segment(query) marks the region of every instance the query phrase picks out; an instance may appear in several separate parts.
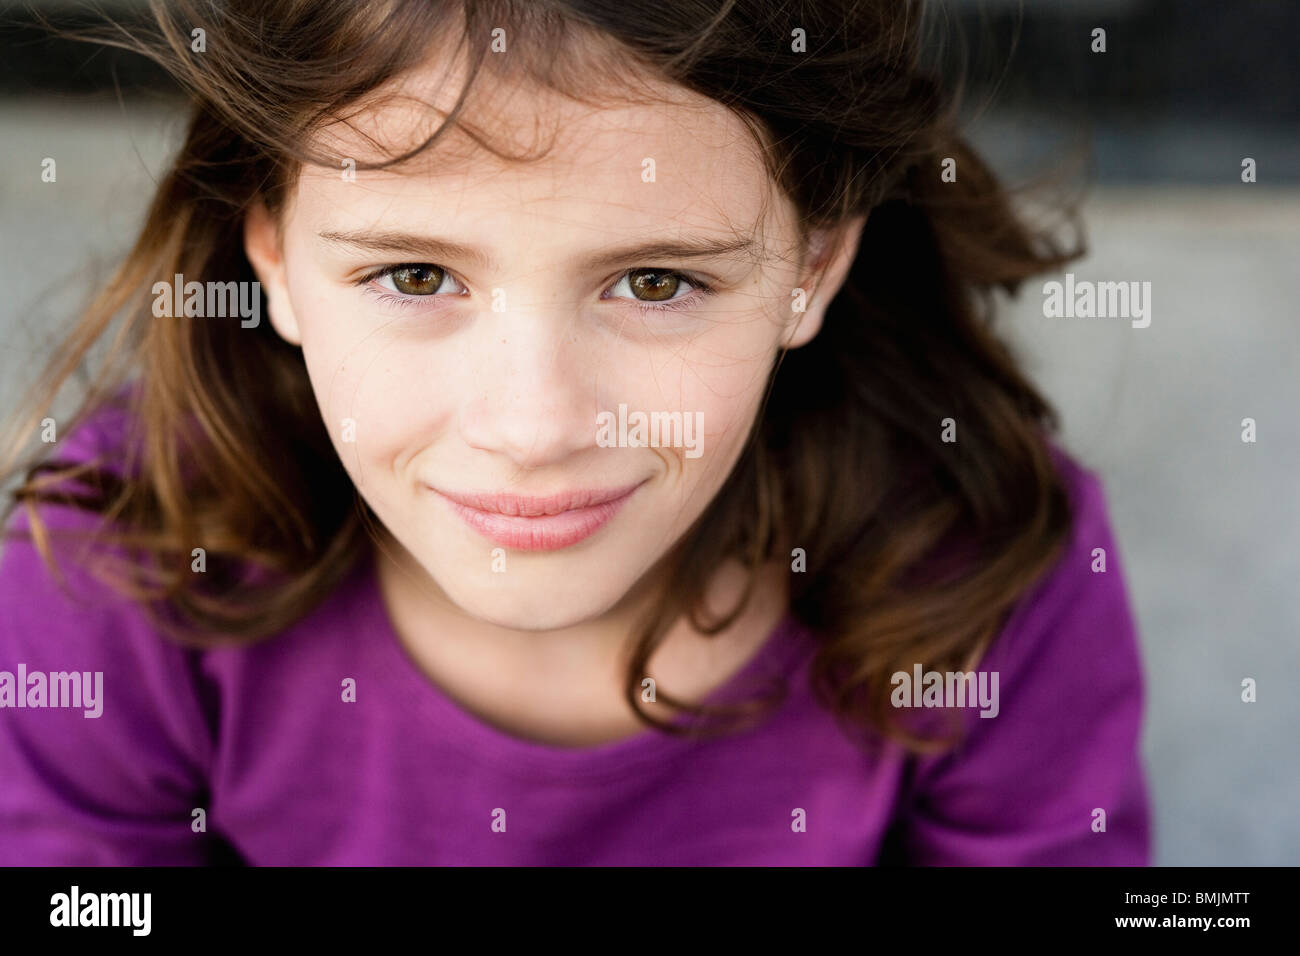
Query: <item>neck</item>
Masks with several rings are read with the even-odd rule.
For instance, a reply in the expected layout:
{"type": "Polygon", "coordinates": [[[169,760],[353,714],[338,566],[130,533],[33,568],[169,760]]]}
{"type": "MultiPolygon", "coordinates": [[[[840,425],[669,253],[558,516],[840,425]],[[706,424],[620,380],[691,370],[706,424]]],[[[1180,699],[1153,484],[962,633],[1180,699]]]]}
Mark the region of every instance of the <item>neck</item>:
{"type": "MultiPolygon", "coordinates": [[[[633,634],[654,599],[657,581],[647,576],[606,614],[559,629],[536,631],[508,628],[475,618],[457,607],[400,545],[388,537],[376,553],[378,581],[395,632],[417,666],[443,690],[467,708],[526,737],[564,743],[615,739],[642,728],[623,698],[627,650],[633,634]]],[[[700,701],[742,667],[759,650],[788,608],[787,570],[781,562],[763,567],[750,601],[730,626],[712,637],[696,631],[685,614],[674,621],[649,660],[646,674],[674,695],[694,703],[700,701]]],[[[711,612],[730,611],[743,591],[747,575],[738,561],[720,567],[706,589],[706,608],[711,612]]]]}

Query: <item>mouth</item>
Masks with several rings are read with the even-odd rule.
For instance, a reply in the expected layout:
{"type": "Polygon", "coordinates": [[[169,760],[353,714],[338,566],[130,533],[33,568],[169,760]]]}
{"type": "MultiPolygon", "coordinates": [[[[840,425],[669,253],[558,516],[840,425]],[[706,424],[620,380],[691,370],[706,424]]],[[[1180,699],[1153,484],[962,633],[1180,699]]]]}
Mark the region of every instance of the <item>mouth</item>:
{"type": "Polygon", "coordinates": [[[570,547],[590,537],[611,520],[644,482],[618,488],[577,490],[546,496],[530,496],[484,493],[457,493],[425,485],[446,501],[452,510],[473,530],[504,547],[522,551],[552,551],[570,547]]]}

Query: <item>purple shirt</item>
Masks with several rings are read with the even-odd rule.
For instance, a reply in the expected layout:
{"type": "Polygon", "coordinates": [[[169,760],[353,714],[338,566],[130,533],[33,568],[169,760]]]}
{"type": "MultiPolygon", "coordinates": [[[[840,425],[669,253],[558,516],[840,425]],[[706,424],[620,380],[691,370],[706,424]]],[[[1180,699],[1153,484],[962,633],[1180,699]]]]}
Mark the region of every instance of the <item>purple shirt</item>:
{"type": "MultiPolygon", "coordinates": [[[[869,865],[878,862],[889,830],[891,857],[913,864],[1148,864],[1150,810],[1138,750],[1143,701],[1141,664],[1122,567],[1098,478],[1052,446],[1077,507],[1077,522],[1062,560],[1018,605],[978,670],[999,672],[998,714],[987,719],[968,706],[969,737],[955,752],[912,758],[890,743],[873,755],[854,744],[812,697],[806,682],[814,638],[789,616],[748,664],[712,696],[716,701],[742,694],[764,675],[786,674],[791,694],[765,724],[741,734],[703,742],[672,738],[652,729],[613,744],[568,749],[527,741],[494,728],[452,702],[413,664],[393,631],[367,560],[312,614],[278,636],[247,649],[186,650],[159,637],[139,610],[67,560],[60,561],[72,596],[57,587],[30,541],[13,539],[0,557],[0,672],[68,672],[103,672],[101,715],[88,718],[84,708],[0,707],[0,864],[202,864],[222,839],[251,864],[869,865]],[[1094,548],[1106,549],[1106,573],[1092,572],[1094,548]],[[355,680],[356,702],[344,702],[343,681],[355,680]],[[196,808],[206,814],[206,832],[195,832],[196,808]]],[[[122,422],[104,417],[63,444],[70,450],[111,450],[122,422]]],[[[88,527],[93,518],[49,506],[44,512],[57,527],[88,527]]]]}

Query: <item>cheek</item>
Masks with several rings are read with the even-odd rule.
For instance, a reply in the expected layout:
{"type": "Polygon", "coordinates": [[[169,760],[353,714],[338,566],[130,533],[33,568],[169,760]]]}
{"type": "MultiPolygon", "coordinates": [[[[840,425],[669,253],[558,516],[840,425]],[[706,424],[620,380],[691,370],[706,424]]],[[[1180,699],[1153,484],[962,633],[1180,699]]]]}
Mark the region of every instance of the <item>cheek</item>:
{"type": "Polygon", "coordinates": [[[376,325],[344,290],[324,294],[305,290],[295,297],[295,311],[301,319],[303,358],[323,420],[343,465],[359,488],[378,493],[383,484],[375,478],[390,474],[392,466],[418,447],[420,436],[431,436],[452,412],[450,397],[458,394],[460,366],[443,350],[413,344],[402,335],[398,320],[376,325]],[[429,389],[430,381],[442,383],[438,389],[429,389]]]}
{"type": "Polygon", "coordinates": [[[762,316],[738,324],[721,326],[681,344],[663,356],[653,369],[641,368],[636,376],[629,371],[624,380],[636,389],[639,403],[628,407],[648,411],[682,412],[683,418],[694,416],[698,426],[698,448],[671,448],[672,470],[679,472],[681,481],[690,486],[719,486],[737,459],[760,407],[776,350],[777,330],[762,316]]]}
{"type": "Polygon", "coordinates": [[[710,387],[701,385],[687,406],[687,410],[697,412],[702,434],[700,446],[693,451],[678,449],[684,475],[689,482],[715,489],[724,481],[739,456],[761,404],[765,382],[765,365],[754,363],[743,370],[736,368],[733,376],[710,376],[710,387]]]}

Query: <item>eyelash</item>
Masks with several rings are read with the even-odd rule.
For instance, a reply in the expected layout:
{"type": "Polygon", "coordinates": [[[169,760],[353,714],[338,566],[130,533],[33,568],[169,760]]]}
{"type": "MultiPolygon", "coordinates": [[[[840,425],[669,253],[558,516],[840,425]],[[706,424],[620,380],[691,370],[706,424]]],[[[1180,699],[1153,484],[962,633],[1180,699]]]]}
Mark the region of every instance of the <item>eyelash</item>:
{"type": "MultiPolygon", "coordinates": [[[[646,314],[680,311],[698,306],[701,299],[715,294],[716,290],[709,284],[690,274],[675,270],[661,270],[650,267],[638,267],[622,272],[609,287],[610,290],[632,273],[640,271],[656,271],[678,278],[693,287],[691,293],[656,305],[643,300],[619,298],[646,314]]],[[[436,294],[423,296],[407,295],[386,290],[366,289],[382,303],[400,308],[413,308],[419,299],[440,297],[436,294]]],[[[355,280],[356,286],[367,287],[371,282],[405,268],[436,265],[432,263],[399,263],[371,271],[355,280]]]]}

